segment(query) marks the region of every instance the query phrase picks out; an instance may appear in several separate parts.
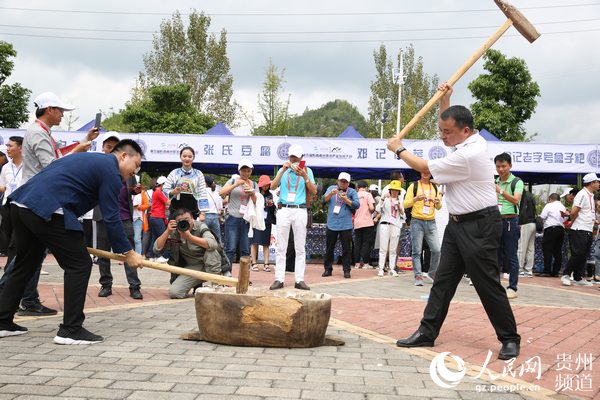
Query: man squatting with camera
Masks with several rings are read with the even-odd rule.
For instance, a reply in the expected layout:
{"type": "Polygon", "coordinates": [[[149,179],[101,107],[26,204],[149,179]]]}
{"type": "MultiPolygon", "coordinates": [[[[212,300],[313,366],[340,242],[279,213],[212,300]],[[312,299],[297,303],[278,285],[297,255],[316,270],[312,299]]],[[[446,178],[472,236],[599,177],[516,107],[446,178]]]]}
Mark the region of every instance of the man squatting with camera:
{"type": "MultiPolygon", "coordinates": [[[[162,235],[158,237],[153,246],[155,253],[163,253],[170,249],[169,264],[203,272],[221,275],[221,256],[219,250],[219,243],[205,223],[194,219],[191,212],[186,209],[177,209],[173,215],[162,235]]],[[[190,290],[202,285],[203,281],[188,276],[180,275],[171,283],[169,290],[169,297],[173,299],[185,298],[190,290]]],[[[211,283],[206,281],[205,285],[211,283]]]]}

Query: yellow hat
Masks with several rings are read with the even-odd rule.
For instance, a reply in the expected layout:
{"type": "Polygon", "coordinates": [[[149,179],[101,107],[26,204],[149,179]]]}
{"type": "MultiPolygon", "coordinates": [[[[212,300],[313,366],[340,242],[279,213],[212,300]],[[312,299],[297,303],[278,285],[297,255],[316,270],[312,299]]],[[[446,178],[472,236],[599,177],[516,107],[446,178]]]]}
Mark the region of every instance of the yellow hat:
{"type": "Polygon", "coordinates": [[[394,180],[390,182],[389,190],[396,190],[400,191],[402,189],[402,185],[400,181],[396,180],[394,180]]]}

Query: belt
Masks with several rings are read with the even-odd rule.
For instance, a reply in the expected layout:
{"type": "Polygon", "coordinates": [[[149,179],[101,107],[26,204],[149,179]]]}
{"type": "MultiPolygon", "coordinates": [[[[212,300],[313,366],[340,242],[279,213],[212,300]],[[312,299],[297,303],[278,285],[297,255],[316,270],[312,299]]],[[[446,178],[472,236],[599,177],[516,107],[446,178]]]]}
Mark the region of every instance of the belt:
{"type": "Polygon", "coordinates": [[[550,229],[554,229],[559,228],[563,230],[564,230],[564,226],[558,225],[553,225],[555,226],[551,226],[544,229],[545,230],[550,229]]]}
{"type": "Polygon", "coordinates": [[[281,206],[287,208],[306,208],[306,205],[304,204],[297,205],[295,204],[283,204],[282,202],[281,206]]]}
{"type": "Polygon", "coordinates": [[[388,225],[386,224],[392,224],[389,222],[384,221],[379,223],[383,225],[384,224],[388,225]]]}
{"type": "Polygon", "coordinates": [[[501,215],[502,218],[505,219],[515,218],[519,216],[516,214],[504,214],[506,215],[501,215]]]}
{"type": "Polygon", "coordinates": [[[458,215],[450,214],[449,217],[453,222],[458,223],[479,219],[483,218],[488,215],[492,215],[494,212],[498,212],[498,206],[491,206],[480,210],[465,214],[458,215]]]}

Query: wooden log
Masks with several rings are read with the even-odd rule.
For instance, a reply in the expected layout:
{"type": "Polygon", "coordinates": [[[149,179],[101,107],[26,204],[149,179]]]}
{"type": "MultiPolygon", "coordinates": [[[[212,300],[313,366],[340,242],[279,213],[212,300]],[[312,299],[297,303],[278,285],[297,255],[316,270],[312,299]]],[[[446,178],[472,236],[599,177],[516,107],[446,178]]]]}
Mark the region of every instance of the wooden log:
{"type": "Polygon", "coordinates": [[[199,339],[215,343],[242,346],[304,348],[323,345],[331,311],[331,299],[329,295],[294,290],[273,292],[263,289],[254,289],[244,295],[234,294],[232,289],[200,290],[196,292],[196,312],[199,330],[199,339]]]}
{"type": "MultiPolygon", "coordinates": [[[[238,286],[238,281],[236,278],[223,276],[179,267],[161,263],[152,262],[147,260],[142,260],[142,266],[176,274],[189,276],[199,280],[208,281],[218,284],[228,286],[238,286]]],[[[107,258],[124,262],[127,258],[123,255],[88,247],[87,249],[88,253],[95,255],[99,257],[107,258]]]]}
{"type": "Polygon", "coordinates": [[[252,260],[249,256],[244,256],[240,258],[240,269],[238,275],[238,282],[236,286],[236,293],[243,294],[247,293],[249,284],[250,268],[252,260]]]}

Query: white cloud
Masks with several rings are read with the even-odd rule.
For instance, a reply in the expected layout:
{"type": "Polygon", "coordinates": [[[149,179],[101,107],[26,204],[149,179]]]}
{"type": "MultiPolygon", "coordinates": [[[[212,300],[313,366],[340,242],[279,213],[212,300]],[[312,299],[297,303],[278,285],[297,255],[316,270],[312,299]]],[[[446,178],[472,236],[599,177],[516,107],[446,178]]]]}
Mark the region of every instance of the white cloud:
{"type": "MultiPolygon", "coordinates": [[[[170,14],[178,8],[183,14],[196,7],[213,14],[211,30],[217,31],[223,28],[230,32],[228,49],[235,88],[234,96],[248,112],[256,112],[257,95],[260,91],[269,59],[277,66],[285,69],[285,93],[291,93],[291,112],[300,114],[307,107],[313,109],[337,98],[348,100],[366,114],[370,82],[375,76],[372,57],[373,50],[385,39],[389,53],[395,53],[410,43],[392,40],[412,38],[416,54],[423,57],[425,70],[430,75],[436,74],[444,81],[484,42],[483,38],[448,40],[418,40],[425,38],[488,36],[504,21],[504,15],[491,3],[478,0],[425,0],[414,2],[339,0],[324,1],[309,0],[294,3],[268,0],[201,3],[188,0],[174,0],[170,2],[109,0],[93,3],[69,0],[41,1],[4,0],[2,7],[103,11],[160,12],[170,14]],[[462,30],[368,33],[240,35],[232,32],[252,32],[292,31],[307,32],[458,27],[482,26],[487,28],[462,30]],[[219,15],[215,14],[388,12],[388,14],[311,16],[281,15],[276,17],[219,15]],[[334,43],[233,43],[237,41],[289,41],[322,39],[351,41],[334,43]],[[456,14],[439,14],[439,10],[471,10],[492,9],[488,12],[468,12],[456,14]],[[426,11],[419,14],[393,14],[399,11],[426,11]],[[355,40],[375,40],[366,43],[355,40]]],[[[152,39],[151,33],[66,31],[62,28],[156,31],[165,15],[38,12],[1,9],[0,24],[60,28],[46,29],[0,27],[0,38],[13,44],[18,53],[11,82],[20,82],[35,94],[49,90],[80,106],[76,112],[82,122],[92,119],[97,109],[122,108],[130,96],[130,89],[143,66],[142,57],[151,47],[151,42],[75,40],[7,35],[5,33],[54,36],[100,37],[112,39],[152,39]]],[[[542,92],[537,112],[527,124],[529,131],[539,133],[538,141],[579,142],[598,142],[598,102],[600,62],[600,32],[596,30],[600,9],[597,5],[550,8],[545,0],[515,0],[514,2],[544,35],[533,44],[518,36],[513,28],[493,46],[508,56],[523,57],[542,92]],[[552,35],[558,31],[575,31],[583,29],[588,32],[552,35]]],[[[465,105],[472,102],[466,85],[483,71],[481,60],[456,85],[454,101],[465,105]]],[[[250,132],[247,124],[238,129],[238,133],[250,132]]]]}

